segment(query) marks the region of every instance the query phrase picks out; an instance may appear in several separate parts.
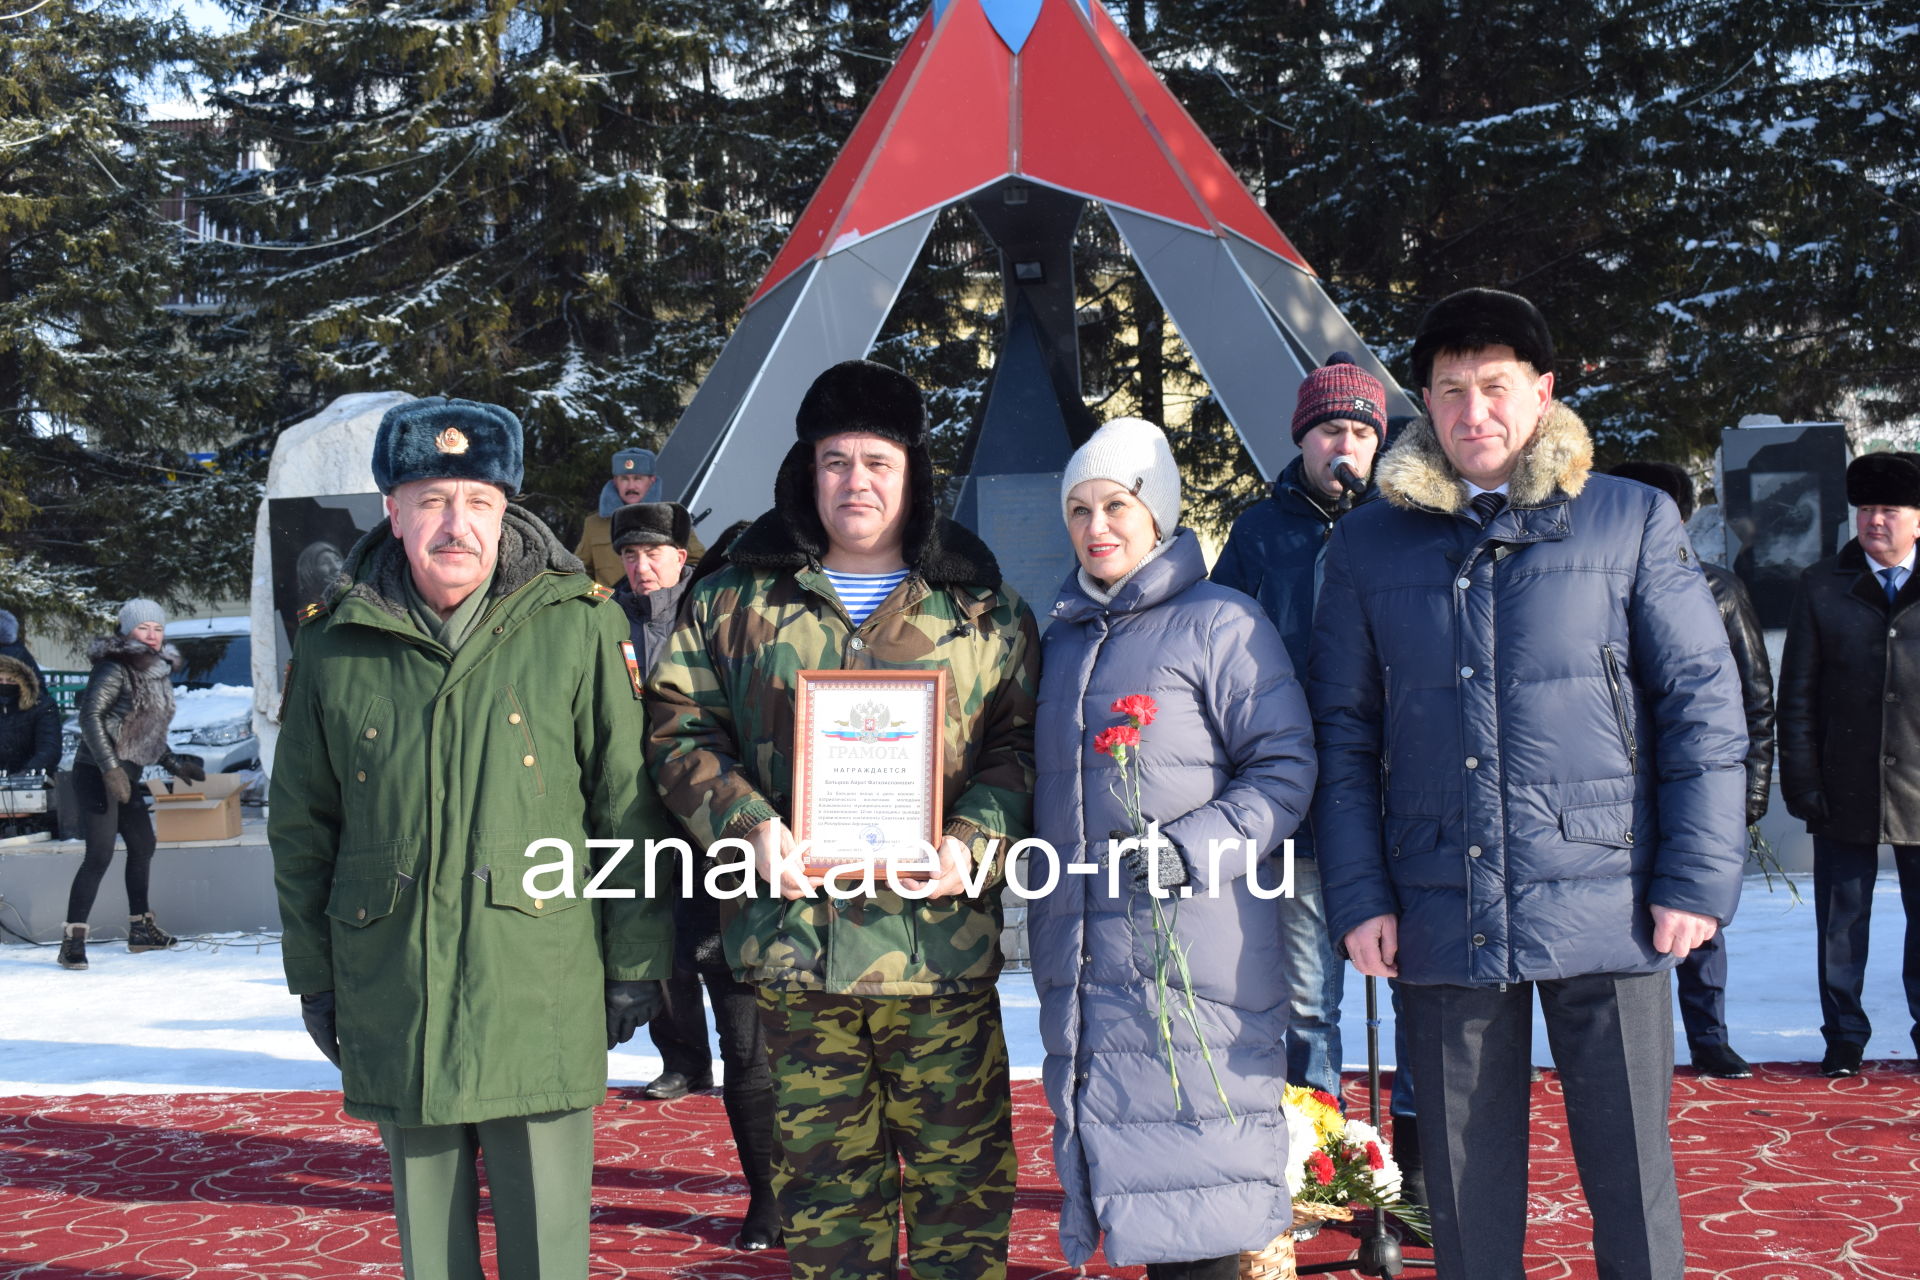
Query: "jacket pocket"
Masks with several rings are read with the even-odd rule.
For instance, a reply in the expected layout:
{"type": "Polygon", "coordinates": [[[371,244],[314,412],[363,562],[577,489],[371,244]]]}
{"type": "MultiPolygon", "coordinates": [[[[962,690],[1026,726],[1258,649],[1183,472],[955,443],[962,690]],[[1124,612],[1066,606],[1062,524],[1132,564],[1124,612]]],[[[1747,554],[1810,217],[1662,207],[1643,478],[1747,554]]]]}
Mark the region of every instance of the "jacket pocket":
{"type": "Polygon", "coordinates": [[[575,908],[585,901],[578,883],[570,886],[574,892],[539,899],[527,891],[524,883],[527,867],[494,865],[487,868],[488,902],[495,907],[510,909],[535,918],[550,917],[575,908]]]}
{"type": "Polygon", "coordinates": [[[1631,801],[1593,803],[1570,807],[1561,812],[1559,821],[1562,835],[1568,841],[1594,844],[1623,849],[1631,848],[1636,840],[1632,829],[1633,805],[1631,801]]]}
{"type": "Polygon", "coordinates": [[[1620,663],[1611,644],[1601,646],[1612,703],[1622,742],[1627,758],[1629,775],[1637,773],[1637,745],[1632,727],[1632,720],[1620,663]]]}
{"type": "Polygon", "coordinates": [[[370,699],[355,732],[353,743],[351,770],[356,783],[364,783],[379,775],[379,770],[388,759],[395,721],[395,706],[391,700],[383,696],[376,696],[370,699]]]}
{"type": "Polygon", "coordinates": [[[1385,820],[1384,833],[1386,850],[1390,861],[1419,856],[1429,852],[1439,843],[1440,823],[1438,819],[1418,816],[1397,817],[1390,815],[1385,820]]]}
{"type": "Polygon", "coordinates": [[[334,882],[325,913],[332,919],[351,928],[363,928],[393,913],[405,881],[397,871],[385,875],[338,879],[334,882]]]}
{"type": "Polygon", "coordinates": [[[502,687],[501,693],[505,706],[505,716],[510,726],[517,729],[518,733],[509,735],[509,741],[513,742],[519,758],[518,768],[531,776],[531,794],[537,798],[546,795],[543,771],[527,709],[510,682],[502,687]]]}

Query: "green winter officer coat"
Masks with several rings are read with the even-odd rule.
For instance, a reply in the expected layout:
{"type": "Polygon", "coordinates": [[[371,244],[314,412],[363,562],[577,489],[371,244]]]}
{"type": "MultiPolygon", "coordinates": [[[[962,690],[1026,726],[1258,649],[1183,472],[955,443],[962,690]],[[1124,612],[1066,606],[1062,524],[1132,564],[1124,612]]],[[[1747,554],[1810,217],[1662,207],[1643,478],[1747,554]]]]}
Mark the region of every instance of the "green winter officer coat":
{"type": "MultiPolygon", "coordinates": [[[[644,715],[621,649],[629,634],[624,614],[536,519],[509,506],[483,617],[454,653],[428,637],[406,612],[406,556],[384,523],[358,543],[328,604],[310,610],[297,638],[272,776],[269,828],[283,926],[285,975],[293,993],[335,992],[346,1111],[359,1119],[403,1125],[452,1124],[594,1106],[606,1096],[604,981],[662,979],[670,973],[671,923],[666,902],[645,898],[642,844],[672,832],[642,769],[644,715]],[[568,842],[576,855],[568,891],[543,899],[528,891],[527,870],[561,861],[552,849],[528,855],[529,844],[548,837],[568,842]],[[638,890],[630,900],[581,896],[603,850],[589,854],[588,837],[637,842],[601,888],[638,890]]],[[[562,872],[534,876],[533,890],[560,888],[562,872]]]]}
{"type": "Polygon", "coordinates": [[[737,978],[770,989],[867,996],[922,996],[973,991],[992,985],[1002,964],[998,886],[1007,847],[1030,834],[1038,639],[1031,611],[1005,584],[988,548],[963,527],[943,519],[917,556],[909,549],[910,573],[858,628],[853,625],[819,563],[776,509],[745,530],[728,551],[729,566],[694,585],[648,688],[649,765],[668,806],[700,844],[741,837],[772,816],[790,821],[796,673],[812,669],[948,669],[948,703],[943,742],[945,831],[969,845],[977,859],[998,840],[993,872],[979,896],[909,901],[881,886],[872,897],[784,900],[756,879],[755,896],[721,901],[726,951],[737,978]]]}

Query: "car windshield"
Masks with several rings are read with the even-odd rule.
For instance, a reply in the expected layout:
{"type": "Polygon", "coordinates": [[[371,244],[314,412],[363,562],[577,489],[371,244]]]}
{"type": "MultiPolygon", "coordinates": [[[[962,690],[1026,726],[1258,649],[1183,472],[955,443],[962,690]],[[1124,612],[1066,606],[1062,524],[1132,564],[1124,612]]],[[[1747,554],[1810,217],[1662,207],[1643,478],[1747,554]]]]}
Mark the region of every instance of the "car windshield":
{"type": "Polygon", "coordinates": [[[184,666],[172,676],[174,685],[190,688],[202,688],[214,685],[249,686],[252,682],[250,663],[250,637],[246,635],[204,635],[169,638],[184,658],[184,666]]]}

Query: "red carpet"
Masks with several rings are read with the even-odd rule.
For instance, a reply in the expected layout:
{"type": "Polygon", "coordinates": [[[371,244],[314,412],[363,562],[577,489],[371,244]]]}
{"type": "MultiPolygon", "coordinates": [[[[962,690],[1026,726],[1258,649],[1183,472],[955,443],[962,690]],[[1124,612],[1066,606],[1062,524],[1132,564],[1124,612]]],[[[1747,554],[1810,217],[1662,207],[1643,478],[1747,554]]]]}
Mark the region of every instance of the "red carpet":
{"type": "MultiPolygon", "coordinates": [[[[206,1280],[210,1277],[326,1279],[401,1275],[390,1219],[386,1165],[373,1129],[341,1116],[334,1095],[307,1093],[0,1099],[0,1280],[206,1280]]],[[[1750,1081],[1676,1080],[1674,1130],[1693,1276],[1718,1280],[1916,1280],[1920,1275],[1920,1076],[1895,1066],[1843,1081],[1823,1081],[1804,1064],[1765,1068],[1750,1081]]],[[[726,1249],[744,1199],[717,1094],[660,1105],[617,1093],[600,1112],[593,1275],[723,1280],[784,1276],[783,1254],[741,1255],[726,1249]]],[[[1528,1275],[1555,1280],[1593,1277],[1588,1224],[1568,1148],[1555,1076],[1536,1086],[1528,1275]]],[[[1022,1280],[1074,1274],[1059,1260],[1053,1227],[1059,1200],[1049,1156],[1050,1118],[1037,1082],[1015,1085],[1021,1184],[1014,1226],[1012,1275],[1022,1280]]],[[[1330,1234],[1302,1247],[1303,1261],[1348,1256],[1350,1240],[1330,1234]]],[[[1086,1274],[1138,1276],[1094,1264],[1086,1274]]]]}

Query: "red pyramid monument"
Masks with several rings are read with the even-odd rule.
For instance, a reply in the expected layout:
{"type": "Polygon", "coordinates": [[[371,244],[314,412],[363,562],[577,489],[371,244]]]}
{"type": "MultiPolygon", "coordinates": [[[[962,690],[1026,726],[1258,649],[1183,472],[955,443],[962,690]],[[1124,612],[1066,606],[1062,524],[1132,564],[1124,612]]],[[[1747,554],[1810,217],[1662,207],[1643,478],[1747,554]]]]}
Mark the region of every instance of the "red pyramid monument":
{"type": "MultiPolygon", "coordinates": [[[[665,491],[678,492],[710,532],[765,508],[799,398],[813,377],[830,363],[866,354],[941,209],[966,201],[1004,251],[1010,326],[970,456],[973,475],[1028,474],[1035,494],[1090,425],[1079,402],[1070,269],[1048,271],[1036,246],[1044,239],[1070,254],[1071,228],[1089,201],[1103,207],[1169,313],[1260,471],[1269,478],[1294,454],[1287,421],[1298,381],[1335,349],[1345,349],[1393,388],[1394,382],[1326,296],[1311,268],[1096,0],[934,0],[760,284],[733,335],[666,445],[660,461],[665,491]],[[1059,424],[1057,441],[1036,449],[1029,438],[1010,457],[994,445],[996,397],[1011,417],[1003,431],[1033,437],[1036,412],[1059,424]],[[1060,403],[1050,413],[1035,407],[1048,397],[1060,403]]],[[[963,496],[957,516],[988,534],[989,519],[963,496]]]]}

